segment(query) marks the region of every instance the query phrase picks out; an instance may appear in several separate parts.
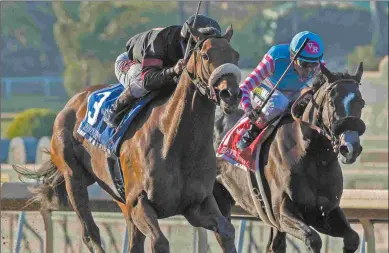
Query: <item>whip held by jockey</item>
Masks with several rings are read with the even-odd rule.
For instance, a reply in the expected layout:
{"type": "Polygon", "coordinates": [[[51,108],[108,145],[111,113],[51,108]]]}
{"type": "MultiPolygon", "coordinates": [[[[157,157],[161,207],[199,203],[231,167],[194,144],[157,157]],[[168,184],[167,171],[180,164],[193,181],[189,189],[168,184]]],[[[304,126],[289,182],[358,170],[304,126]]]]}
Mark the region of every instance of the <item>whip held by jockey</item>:
{"type": "Polygon", "coordinates": [[[242,137],[237,146],[241,150],[247,148],[255,139],[268,122],[280,115],[287,109],[290,102],[297,98],[303,88],[308,85],[311,80],[320,70],[319,66],[323,58],[324,46],[320,37],[315,33],[308,31],[304,31],[295,35],[290,44],[281,44],[271,47],[258,65],[245,80],[240,86],[243,94],[242,98],[241,105],[251,122],[250,128],[242,137]],[[251,93],[255,108],[251,105],[251,93]]]}

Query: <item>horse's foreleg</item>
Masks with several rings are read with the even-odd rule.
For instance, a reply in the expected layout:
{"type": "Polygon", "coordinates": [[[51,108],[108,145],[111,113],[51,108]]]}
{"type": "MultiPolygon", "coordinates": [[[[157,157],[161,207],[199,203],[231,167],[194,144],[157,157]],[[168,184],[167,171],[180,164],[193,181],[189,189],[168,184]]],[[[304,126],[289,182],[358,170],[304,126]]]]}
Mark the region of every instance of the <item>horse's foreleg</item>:
{"type": "Polygon", "coordinates": [[[130,219],[130,214],[127,209],[126,205],[120,202],[116,202],[121,209],[125,219],[127,227],[126,228],[128,232],[129,246],[127,252],[130,253],[144,253],[144,245],[145,237],[142,232],[138,229],[130,219]]]}
{"type": "MultiPolygon", "coordinates": [[[[277,230],[276,229],[276,233],[273,237],[272,232],[270,235],[268,244],[266,248],[266,252],[269,253],[285,253],[286,251],[286,234],[285,232],[281,232],[277,230]]],[[[275,228],[270,228],[273,230],[275,230],[275,228]]]]}
{"type": "Polygon", "coordinates": [[[232,224],[227,218],[223,216],[218,207],[215,199],[213,195],[206,198],[203,202],[196,205],[192,205],[184,214],[185,217],[192,226],[197,227],[202,227],[215,232],[220,239],[222,248],[224,253],[235,253],[236,249],[234,243],[235,234],[235,230],[232,224]]]}
{"type": "Polygon", "coordinates": [[[130,242],[129,246],[128,253],[144,253],[144,246],[145,238],[146,238],[142,232],[131,222],[130,221],[129,230],[129,242],[130,242]]]}
{"type": "MultiPolygon", "coordinates": [[[[231,221],[231,212],[233,205],[234,207],[235,202],[232,197],[228,191],[222,184],[217,181],[215,181],[213,192],[214,197],[217,203],[219,209],[223,216],[229,221],[231,221]]],[[[219,233],[215,232],[215,235],[218,242],[221,247],[223,247],[222,240],[219,233]]]]}
{"type": "MultiPolygon", "coordinates": [[[[134,250],[141,248],[134,243],[138,243],[137,238],[143,239],[141,243],[143,246],[144,240],[144,236],[142,237],[140,233],[142,233],[151,240],[153,251],[153,253],[169,253],[169,243],[167,239],[162,232],[159,225],[156,212],[149,202],[145,194],[144,194],[139,197],[136,206],[132,210],[131,215],[132,221],[139,231],[134,231],[131,233],[135,233],[131,236],[132,242],[130,248],[133,246],[134,250]]],[[[137,251],[129,251],[132,252],[139,252],[137,251]]]]}
{"type": "Polygon", "coordinates": [[[322,246],[322,242],[320,237],[318,233],[312,229],[306,224],[302,221],[302,215],[295,204],[286,196],[283,200],[281,205],[280,212],[280,230],[289,234],[301,240],[305,243],[309,250],[308,252],[319,253],[322,246]]]}
{"type": "Polygon", "coordinates": [[[344,246],[343,251],[345,253],[353,253],[357,251],[359,244],[359,237],[357,232],[352,229],[348,221],[340,207],[339,206],[328,213],[328,215],[320,219],[316,219],[315,224],[312,224],[314,228],[320,232],[331,236],[338,237],[342,237],[344,242],[344,246]]]}

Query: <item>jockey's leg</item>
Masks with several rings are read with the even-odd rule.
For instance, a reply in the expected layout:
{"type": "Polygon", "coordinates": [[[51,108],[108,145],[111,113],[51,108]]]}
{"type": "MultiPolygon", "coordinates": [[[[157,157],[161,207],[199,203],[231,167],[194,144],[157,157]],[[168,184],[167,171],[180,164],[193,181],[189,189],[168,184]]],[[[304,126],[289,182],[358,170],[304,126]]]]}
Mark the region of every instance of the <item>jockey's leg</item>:
{"type": "Polygon", "coordinates": [[[112,107],[107,110],[104,111],[104,120],[109,126],[113,127],[117,127],[120,123],[124,116],[126,111],[125,109],[131,104],[134,99],[129,88],[127,86],[117,99],[112,106],[112,107]]]}
{"type": "Polygon", "coordinates": [[[243,150],[249,146],[256,138],[261,131],[266,125],[266,123],[272,120],[283,113],[287,108],[289,104],[290,100],[283,94],[280,91],[276,90],[270,98],[260,114],[259,118],[256,123],[259,123],[259,128],[255,125],[251,123],[251,126],[238,143],[237,146],[240,150],[243,150]]]}
{"type": "Polygon", "coordinates": [[[183,215],[193,227],[201,227],[215,232],[221,243],[222,248],[224,253],[236,253],[236,249],[234,243],[235,234],[235,230],[233,226],[229,220],[221,214],[215,199],[213,195],[209,195],[203,202],[196,205],[191,205],[183,215]]]}
{"type": "MultiPolygon", "coordinates": [[[[146,194],[142,194],[138,199],[138,201],[134,208],[132,209],[131,216],[132,221],[139,230],[142,233],[148,238],[150,239],[152,246],[152,253],[170,253],[169,247],[169,243],[167,239],[162,232],[159,225],[156,212],[149,202],[147,198],[146,194]]],[[[131,248],[136,246],[132,245],[131,248]]]]}
{"type": "MultiPolygon", "coordinates": [[[[251,123],[250,124],[250,128],[246,131],[237,144],[237,148],[241,150],[243,150],[249,146],[254,141],[261,131],[262,128],[263,130],[263,126],[260,128],[258,128],[255,124],[251,123]]],[[[262,113],[261,112],[260,117],[257,121],[258,122],[265,122],[263,119],[262,113]]]]}
{"type": "Polygon", "coordinates": [[[125,88],[121,94],[112,106],[112,107],[104,112],[104,120],[109,126],[113,127],[117,127],[120,123],[124,116],[126,112],[126,108],[132,103],[134,99],[144,96],[148,92],[143,88],[143,84],[141,78],[141,64],[129,59],[127,53],[123,53],[116,59],[115,66],[115,74],[118,80],[125,88]]]}

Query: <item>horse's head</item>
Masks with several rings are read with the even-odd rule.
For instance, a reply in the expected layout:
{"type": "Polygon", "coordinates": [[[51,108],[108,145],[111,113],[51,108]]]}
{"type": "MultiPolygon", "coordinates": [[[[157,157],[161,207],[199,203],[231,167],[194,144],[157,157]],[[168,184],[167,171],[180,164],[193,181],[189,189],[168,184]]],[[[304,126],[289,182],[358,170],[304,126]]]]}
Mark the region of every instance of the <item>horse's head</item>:
{"type": "Polygon", "coordinates": [[[363,72],[363,66],[361,62],[356,71],[355,75],[350,75],[346,73],[331,73],[326,67],[321,65],[321,74],[313,85],[317,89],[313,97],[304,114],[304,117],[311,118],[313,124],[321,128],[332,141],[335,151],[340,153],[342,159],[342,163],[349,164],[353,163],[360,154],[362,150],[359,137],[364,133],[366,127],[361,118],[361,111],[365,104],[359,89],[361,79],[363,72]]]}
{"type": "Polygon", "coordinates": [[[229,42],[233,34],[233,30],[230,25],[223,36],[219,34],[207,35],[202,31],[189,27],[191,33],[194,37],[196,41],[196,45],[193,50],[193,54],[189,60],[187,66],[188,74],[199,91],[203,95],[207,95],[208,98],[220,106],[224,113],[228,114],[237,110],[241,97],[241,91],[239,85],[241,78],[241,72],[237,65],[239,58],[239,53],[232,48],[229,42]]]}

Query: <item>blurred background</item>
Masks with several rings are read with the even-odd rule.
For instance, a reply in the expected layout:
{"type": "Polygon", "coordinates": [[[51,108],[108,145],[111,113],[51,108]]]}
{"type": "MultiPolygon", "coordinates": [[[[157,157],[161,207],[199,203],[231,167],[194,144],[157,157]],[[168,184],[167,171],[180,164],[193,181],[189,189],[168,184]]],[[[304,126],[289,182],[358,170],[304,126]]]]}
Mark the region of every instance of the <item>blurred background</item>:
{"type": "MultiPolygon", "coordinates": [[[[125,51],[125,44],[130,37],[151,28],[183,23],[189,16],[195,13],[197,2],[161,1],[130,1],[108,2],[67,1],[59,2],[0,2],[1,10],[1,62],[0,66],[1,82],[1,132],[0,147],[1,183],[19,181],[9,164],[25,164],[38,167],[46,157],[42,150],[48,147],[55,117],[72,95],[88,86],[116,82],[113,65],[116,56],[125,51]]],[[[365,70],[362,81],[362,95],[367,103],[362,116],[367,126],[367,130],[363,137],[363,153],[355,164],[343,166],[345,180],[344,187],[350,189],[388,189],[388,1],[366,1],[328,2],[308,1],[294,2],[271,1],[246,2],[220,1],[215,2],[204,2],[199,13],[209,15],[219,22],[223,30],[231,23],[234,29],[232,45],[241,55],[239,64],[244,78],[257,65],[266,51],[274,44],[288,43],[295,34],[303,30],[314,31],[321,36],[325,44],[325,59],[330,70],[339,72],[348,71],[353,73],[361,60],[365,70]]],[[[2,212],[1,217],[2,252],[13,252],[18,235],[22,238],[21,252],[40,252],[40,239],[43,233],[43,223],[30,212],[25,218],[25,228],[20,235],[17,229],[19,213],[2,212]]],[[[55,244],[64,252],[86,252],[79,238],[73,231],[81,231],[74,215],[65,214],[57,216],[55,244]]],[[[193,252],[194,231],[187,223],[179,219],[171,219],[164,225],[173,252],[193,252]]],[[[103,215],[99,224],[106,244],[112,252],[121,252],[124,227],[121,215],[116,215],[114,220],[103,215]]],[[[255,222],[249,222],[253,229],[245,243],[245,252],[263,252],[267,239],[268,229],[255,222]]],[[[388,225],[376,225],[377,252],[388,252],[388,225]]],[[[328,239],[328,252],[340,252],[342,245],[340,239],[328,239]]],[[[290,238],[288,252],[305,252],[303,244],[290,238]]],[[[209,236],[210,252],[219,252],[214,236],[209,236]]],[[[361,233],[360,224],[354,227],[361,233]]]]}

